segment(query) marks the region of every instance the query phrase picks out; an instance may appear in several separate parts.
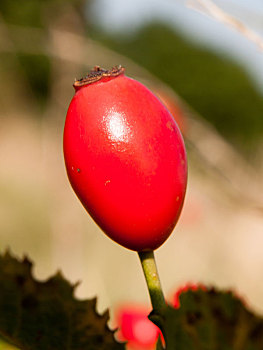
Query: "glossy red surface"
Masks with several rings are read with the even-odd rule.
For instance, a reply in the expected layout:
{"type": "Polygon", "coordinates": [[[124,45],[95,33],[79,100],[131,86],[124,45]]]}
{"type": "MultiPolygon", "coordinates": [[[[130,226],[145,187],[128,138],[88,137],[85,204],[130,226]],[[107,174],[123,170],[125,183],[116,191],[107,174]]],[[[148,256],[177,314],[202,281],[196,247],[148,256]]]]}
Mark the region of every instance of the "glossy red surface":
{"type": "Polygon", "coordinates": [[[138,251],[156,249],[166,240],[171,233],[179,217],[184,200],[187,178],[186,152],[181,134],[173,118],[161,102],[144,86],[138,82],[122,74],[117,77],[106,77],[97,82],[78,88],[70,104],[66,119],[64,133],[64,150],[65,162],[69,179],[74,190],[84,206],[96,222],[110,238],[127,248],[138,251]]]}

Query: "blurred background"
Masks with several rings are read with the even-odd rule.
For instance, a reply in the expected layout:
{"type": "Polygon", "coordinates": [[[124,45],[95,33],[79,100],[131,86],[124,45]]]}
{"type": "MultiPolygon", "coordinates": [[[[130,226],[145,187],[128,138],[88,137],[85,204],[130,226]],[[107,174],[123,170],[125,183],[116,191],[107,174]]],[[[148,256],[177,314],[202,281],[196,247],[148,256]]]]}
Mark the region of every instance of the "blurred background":
{"type": "MultiPolygon", "coordinates": [[[[82,281],[76,292],[77,296],[83,298],[98,296],[98,311],[110,307],[113,312],[122,303],[150,304],[142,271],[136,253],[121,247],[107,238],[90,218],[71,189],[65,172],[62,148],[63,127],[68,105],[74,93],[73,79],[83,77],[95,64],[107,68],[120,64],[126,67],[126,74],[141,81],[156,93],[168,107],[182,130],[187,147],[189,162],[189,183],[184,207],[180,221],[169,239],[155,254],[166,297],[171,298],[177,287],[187,282],[200,282],[222,288],[232,288],[247,300],[249,307],[263,314],[263,198],[262,194],[263,78],[263,51],[258,44],[221,22],[195,8],[199,1],[167,0],[63,0],[0,0],[0,246],[2,252],[8,247],[21,258],[25,253],[35,262],[34,273],[37,278],[45,279],[60,269],[71,282],[82,281]]],[[[261,0],[218,0],[213,3],[259,35],[263,37],[263,4],[261,0]]]]}

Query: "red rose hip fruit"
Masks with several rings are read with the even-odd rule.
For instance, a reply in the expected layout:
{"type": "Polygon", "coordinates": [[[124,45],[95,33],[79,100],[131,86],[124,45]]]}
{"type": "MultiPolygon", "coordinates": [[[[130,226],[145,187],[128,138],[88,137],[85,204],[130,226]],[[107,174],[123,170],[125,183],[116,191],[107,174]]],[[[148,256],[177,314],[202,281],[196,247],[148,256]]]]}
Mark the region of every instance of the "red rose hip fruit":
{"type": "Polygon", "coordinates": [[[76,81],[74,85],[76,92],[70,104],[67,114],[64,131],[64,153],[66,168],[71,185],[82,203],[94,220],[109,237],[126,248],[137,251],[155,250],[169,237],[179,217],[184,200],[187,178],[187,170],[186,153],[183,139],[176,123],[170,113],[153,93],[137,81],[125,76],[123,67],[116,67],[109,71],[95,67],[86,78],[76,81]]]}

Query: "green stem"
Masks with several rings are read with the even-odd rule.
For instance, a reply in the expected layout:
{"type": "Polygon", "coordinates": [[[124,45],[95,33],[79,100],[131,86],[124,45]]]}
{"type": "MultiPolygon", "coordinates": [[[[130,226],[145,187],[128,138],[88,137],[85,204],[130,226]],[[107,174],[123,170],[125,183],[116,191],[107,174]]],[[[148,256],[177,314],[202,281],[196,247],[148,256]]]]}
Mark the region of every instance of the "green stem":
{"type": "Polygon", "coordinates": [[[138,252],[139,256],[142,266],[146,281],[150,296],[152,305],[154,311],[159,311],[165,307],[166,305],[158,274],[155,260],[154,253],[153,251],[141,251],[143,252],[138,252]]]}

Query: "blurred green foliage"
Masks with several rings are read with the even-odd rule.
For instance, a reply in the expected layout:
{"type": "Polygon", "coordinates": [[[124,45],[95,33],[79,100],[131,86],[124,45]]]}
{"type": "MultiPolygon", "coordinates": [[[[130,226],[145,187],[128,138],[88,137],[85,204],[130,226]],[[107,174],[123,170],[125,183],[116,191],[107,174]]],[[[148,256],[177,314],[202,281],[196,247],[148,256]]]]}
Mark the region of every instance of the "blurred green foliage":
{"type": "Polygon", "coordinates": [[[43,1],[27,0],[14,0],[10,1],[6,0],[1,0],[0,4],[0,8],[1,14],[3,18],[7,23],[19,25],[24,25],[38,27],[42,27],[43,25],[41,16],[41,12],[43,1]]]}
{"type": "Polygon", "coordinates": [[[50,9],[54,12],[53,15],[57,16],[63,11],[63,7],[67,6],[69,4],[74,7],[74,9],[78,11],[79,15],[84,19],[84,9],[87,4],[91,0],[11,0],[0,0],[0,10],[1,16],[6,22],[10,24],[30,26],[37,27],[45,27],[47,24],[47,18],[44,17],[49,13],[50,9]]]}
{"type": "MultiPolygon", "coordinates": [[[[48,99],[51,86],[51,61],[49,56],[44,54],[40,54],[21,52],[21,48],[20,37],[17,38],[12,35],[12,28],[26,27],[30,27],[44,30],[48,37],[48,29],[53,26],[56,20],[62,15],[64,10],[70,7],[78,13],[83,29],[85,24],[84,12],[85,0],[11,0],[0,0],[0,20],[3,20],[5,32],[8,36],[5,40],[10,43],[14,50],[12,53],[3,51],[0,51],[0,64],[5,71],[12,70],[19,68],[19,75],[22,71],[23,76],[39,106],[43,107],[48,99]],[[16,67],[10,67],[10,62],[14,62],[12,61],[14,55],[17,65],[16,67]]],[[[30,42],[33,38],[25,38],[30,42]]]]}
{"type": "MultiPolygon", "coordinates": [[[[252,81],[242,67],[232,60],[209,50],[183,37],[166,24],[155,22],[146,25],[136,32],[126,34],[112,35],[98,30],[89,19],[88,5],[92,4],[92,0],[11,0],[0,0],[0,18],[6,26],[8,34],[7,42],[11,43],[12,51],[0,51],[0,71],[13,73],[14,67],[11,67],[12,58],[16,59],[16,69],[21,73],[39,106],[45,106],[50,95],[52,80],[56,71],[52,71],[52,61],[44,50],[38,54],[21,50],[21,35],[17,37],[12,37],[12,26],[16,27],[23,26],[41,29],[45,34],[48,41],[48,30],[58,24],[67,30],[76,29],[76,24],[73,12],[78,15],[77,24],[78,28],[87,28],[87,34],[118,52],[129,57],[144,67],[173,88],[192,107],[215,126],[220,133],[243,151],[251,152],[253,148],[262,137],[263,129],[263,100],[262,95],[256,88],[252,81]],[[66,12],[67,16],[63,17],[66,12]]],[[[130,70],[127,66],[127,75],[130,70]]]]}
{"type": "Polygon", "coordinates": [[[15,350],[18,349],[13,346],[0,339],[0,350],[15,350]]]}
{"type": "Polygon", "coordinates": [[[42,55],[38,55],[16,54],[19,61],[20,65],[23,70],[24,74],[27,78],[30,85],[31,89],[34,93],[35,97],[40,104],[44,103],[48,97],[50,85],[50,73],[51,67],[49,57],[42,55]]]}
{"type": "MultiPolygon", "coordinates": [[[[248,75],[237,63],[221,55],[216,54],[182,37],[165,24],[155,22],[147,25],[134,34],[125,36],[123,34],[118,37],[95,31],[92,36],[118,52],[131,58],[168,84],[198,112],[215,126],[220,133],[244,150],[248,150],[262,137],[263,129],[263,97],[256,89],[248,75]]],[[[130,73],[127,66],[127,73],[130,73]]]]}

